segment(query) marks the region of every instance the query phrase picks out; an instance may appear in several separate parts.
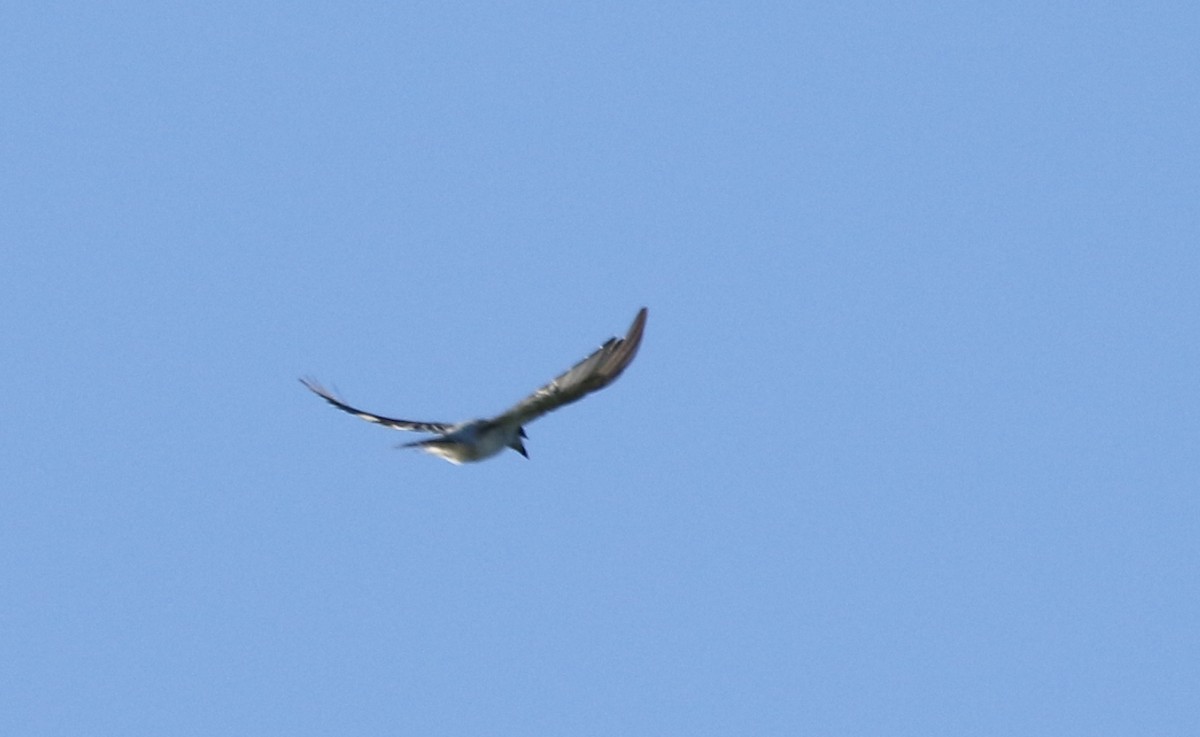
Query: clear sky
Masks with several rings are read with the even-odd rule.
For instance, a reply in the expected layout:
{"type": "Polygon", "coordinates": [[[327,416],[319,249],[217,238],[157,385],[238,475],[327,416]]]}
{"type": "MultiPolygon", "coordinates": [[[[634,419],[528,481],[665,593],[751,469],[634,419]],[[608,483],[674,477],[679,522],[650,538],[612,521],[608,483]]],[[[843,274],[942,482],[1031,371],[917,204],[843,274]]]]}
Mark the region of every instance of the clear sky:
{"type": "Polygon", "coordinates": [[[200,3],[11,3],[0,15],[0,373],[5,391],[0,441],[0,735],[168,735],[1195,735],[1200,719],[1200,15],[1194,3],[671,3],[217,2],[200,3]],[[464,468],[391,446],[413,438],[332,410],[296,382],[311,374],[365,409],[421,420],[457,420],[498,412],[626,327],[643,304],[650,315],[640,356],[612,388],[529,426],[530,461],[512,453],[464,468]]]}

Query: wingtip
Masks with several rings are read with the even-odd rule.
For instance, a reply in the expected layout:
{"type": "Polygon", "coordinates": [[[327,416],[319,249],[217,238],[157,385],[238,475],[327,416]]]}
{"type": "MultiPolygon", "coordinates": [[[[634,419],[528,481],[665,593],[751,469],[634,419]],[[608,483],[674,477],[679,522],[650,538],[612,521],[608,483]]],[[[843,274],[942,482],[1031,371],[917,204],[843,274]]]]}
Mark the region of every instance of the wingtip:
{"type": "Polygon", "coordinates": [[[341,403],[336,388],[326,387],[313,377],[301,377],[298,381],[310,391],[326,401],[331,403],[337,406],[341,403]]]}
{"type": "Polygon", "coordinates": [[[321,383],[312,377],[305,376],[298,379],[303,386],[314,393],[324,397],[328,395],[329,393],[321,383]]]}
{"type": "Polygon", "coordinates": [[[625,341],[633,346],[633,351],[636,351],[637,344],[640,344],[641,338],[648,315],[648,308],[643,306],[638,312],[625,337],[625,341]]]}
{"type": "Polygon", "coordinates": [[[624,337],[620,339],[611,339],[601,350],[607,349],[616,344],[604,361],[605,385],[616,379],[634,359],[640,347],[649,309],[643,306],[638,312],[624,337]]]}

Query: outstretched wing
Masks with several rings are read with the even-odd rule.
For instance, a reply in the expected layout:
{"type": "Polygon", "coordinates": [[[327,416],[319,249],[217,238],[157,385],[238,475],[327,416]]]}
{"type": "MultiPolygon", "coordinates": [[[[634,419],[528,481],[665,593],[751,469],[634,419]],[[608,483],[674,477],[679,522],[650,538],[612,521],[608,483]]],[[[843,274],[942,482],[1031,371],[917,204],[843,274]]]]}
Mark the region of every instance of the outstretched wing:
{"type": "Polygon", "coordinates": [[[593,353],[553,380],[539,389],[493,420],[498,423],[512,423],[523,425],[562,406],[573,402],[612,383],[631,363],[640,345],[647,316],[647,310],[644,306],[637,314],[624,338],[612,337],[593,353]]]}
{"type": "Polygon", "coordinates": [[[367,421],[400,430],[442,434],[451,431],[453,423],[427,422],[412,421],[385,417],[363,411],[344,403],[314,380],[307,378],[300,378],[301,383],[307,388],[335,407],[367,421]]]}

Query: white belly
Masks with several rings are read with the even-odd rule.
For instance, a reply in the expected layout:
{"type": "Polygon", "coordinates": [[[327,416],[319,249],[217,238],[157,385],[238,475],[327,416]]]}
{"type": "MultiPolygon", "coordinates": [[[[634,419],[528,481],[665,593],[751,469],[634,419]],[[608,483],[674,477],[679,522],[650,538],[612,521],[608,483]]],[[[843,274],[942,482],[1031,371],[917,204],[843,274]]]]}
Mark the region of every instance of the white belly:
{"type": "Polygon", "coordinates": [[[509,444],[511,432],[503,427],[491,427],[482,432],[477,431],[477,427],[468,426],[446,436],[419,446],[421,450],[456,464],[480,461],[491,457],[499,453],[509,444]]]}

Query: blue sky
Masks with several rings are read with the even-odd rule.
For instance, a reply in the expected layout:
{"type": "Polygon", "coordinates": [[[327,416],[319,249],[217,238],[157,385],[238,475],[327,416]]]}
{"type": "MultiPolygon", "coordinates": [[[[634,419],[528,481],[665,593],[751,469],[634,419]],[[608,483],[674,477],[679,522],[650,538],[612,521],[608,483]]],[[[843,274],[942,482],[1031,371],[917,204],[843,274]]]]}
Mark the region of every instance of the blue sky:
{"type": "Polygon", "coordinates": [[[1191,3],[838,3],[141,3],[65,4],[10,6],[0,22],[0,305],[5,408],[0,430],[0,732],[7,735],[1066,735],[1193,735],[1200,718],[1200,396],[1200,208],[1200,14],[1191,3]],[[416,419],[455,420],[499,411],[626,326],[642,304],[651,309],[639,359],[611,389],[529,426],[529,452],[462,468],[391,447],[405,437],[331,410],[295,381],[311,373],[363,408],[416,419]]]}

